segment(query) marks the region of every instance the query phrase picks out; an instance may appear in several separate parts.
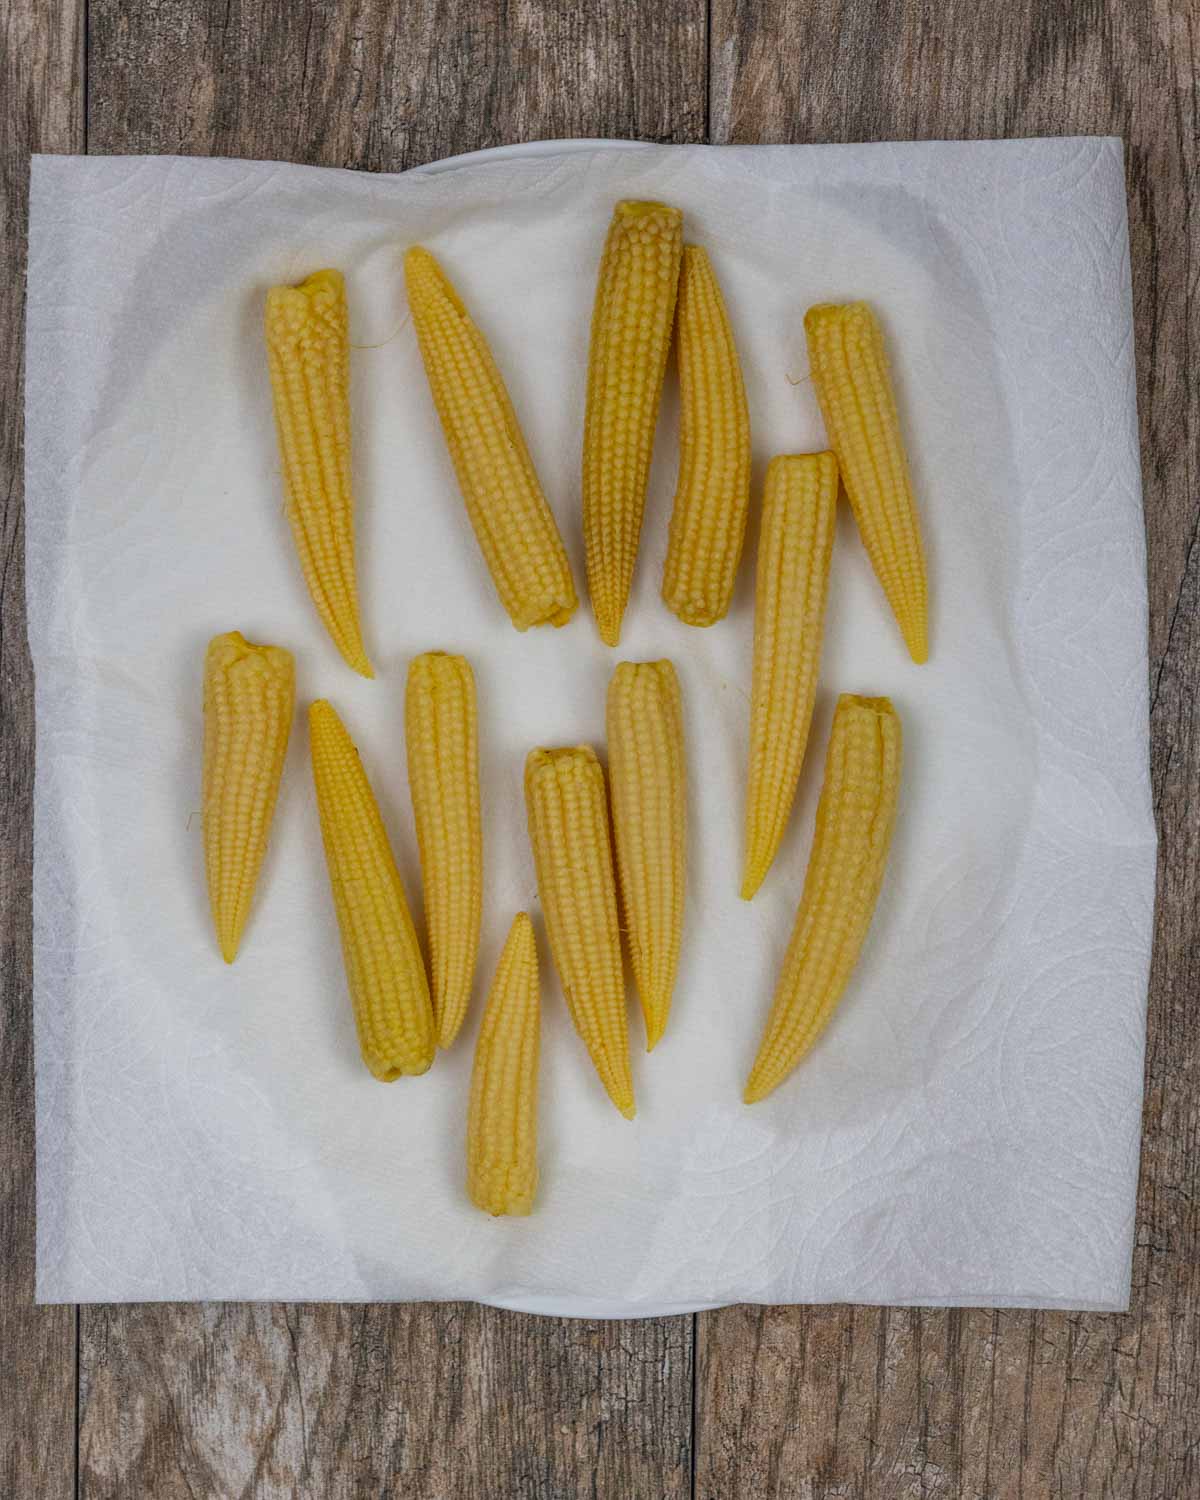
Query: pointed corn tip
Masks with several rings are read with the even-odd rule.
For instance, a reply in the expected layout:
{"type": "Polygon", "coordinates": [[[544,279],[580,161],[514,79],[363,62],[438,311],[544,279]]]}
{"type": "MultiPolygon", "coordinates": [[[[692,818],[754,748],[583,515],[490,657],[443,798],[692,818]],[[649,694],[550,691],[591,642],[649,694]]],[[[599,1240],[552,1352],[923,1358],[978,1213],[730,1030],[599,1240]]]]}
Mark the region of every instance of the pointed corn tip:
{"type": "Polygon", "coordinates": [[[598,629],[602,643],[611,648],[618,648],[620,640],[620,626],[619,622],[615,627],[603,624],[598,621],[598,629]]]}
{"type": "Polygon", "coordinates": [[[913,640],[906,637],[906,644],[911,658],[914,663],[919,665],[927,663],[929,656],[929,649],[927,639],[923,635],[913,640]]]}
{"type": "Polygon", "coordinates": [[[236,958],[238,945],[236,941],[231,943],[222,943],[221,946],[222,957],[227,965],[231,965],[236,958]]]}
{"type": "Polygon", "coordinates": [[[740,892],[740,899],[747,902],[751,901],[761,886],[765,873],[747,873],[744,877],[740,892]]]}
{"type": "Polygon", "coordinates": [[[618,1106],[620,1114],[628,1120],[634,1119],[636,1115],[636,1105],[632,1102],[625,1106],[618,1106]]]}
{"type": "Polygon", "coordinates": [[[531,952],[535,952],[536,946],[533,925],[527,912],[521,911],[515,915],[511,924],[508,939],[512,942],[517,953],[523,958],[527,958],[531,952]]]}
{"type": "Polygon", "coordinates": [[[651,1052],[663,1037],[669,1017],[669,1006],[670,996],[667,997],[667,1003],[663,1004],[659,996],[651,996],[643,1012],[646,1030],[646,1052],[651,1052]]]}
{"type": "Polygon", "coordinates": [[[368,658],[362,643],[360,639],[354,646],[352,650],[345,650],[339,647],[340,652],[345,662],[355,672],[362,677],[373,680],[375,676],[374,670],[368,658]]]}
{"type": "Polygon", "coordinates": [[[745,1086],[743,1094],[743,1103],[748,1106],[759,1102],[768,1096],[772,1089],[763,1087],[760,1083],[756,1083],[753,1073],[745,1086]]]}

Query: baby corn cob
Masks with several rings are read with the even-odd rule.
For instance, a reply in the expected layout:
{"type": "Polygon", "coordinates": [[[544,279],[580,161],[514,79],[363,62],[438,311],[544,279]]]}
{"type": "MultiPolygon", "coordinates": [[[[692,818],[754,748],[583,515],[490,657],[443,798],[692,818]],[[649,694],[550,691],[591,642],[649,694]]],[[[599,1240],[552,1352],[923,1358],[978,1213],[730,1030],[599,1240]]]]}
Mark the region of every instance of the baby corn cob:
{"type": "Polygon", "coordinates": [[[203,829],[209,897],[216,936],[225,961],[232,964],[237,952],[265,851],[285,757],[294,706],[294,664],[290,652],[279,647],[254,645],[236,631],[213,637],[207,649],[203,685],[204,737],[202,785],[203,829]]]}
{"type": "Polygon", "coordinates": [[[419,846],[430,952],[432,1002],[439,1046],[449,1048],[461,1027],[469,1003],[479,937],[482,897],[482,855],[475,685],[471,667],[464,657],[435,651],[416,656],[409,666],[406,695],[406,736],[409,779],[419,846]]]}
{"type": "Polygon", "coordinates": [[[627,201],[617,204],[603,251],[592,323],[583,454],[583,518],[589,591],[603,643],[616,647],[631,586],[642,523],[655,429],[672,327],[682,247],[680,211],[659,203],[627,201]]]}
{"type": "Polygon", "coordinates": [[[703,248],[684,246],[676,321],[676,346],[680,385],[680,464],[661,593],[666,605],[686,624],[709,627],[727,614],[742,551],[749,501],[750,469],[749,418],[741,370],[721,291],[703,248]]]}
{"type": "Polygon", "coordinates": [[[769,465],[765,487],[757,563],[749,762],[742,899],[751,900],[769,871],[787,823],[806,747],[818,673],[837,498],[838,470],[832,453],[777,456],[769,465]]]}
{"type": "Polygon", "coordinates": [[[532,1208],[538,1177],[536,1149],[538,1071],[540,1043],[540,1004],[537,957],[533,928],[527,913],[516,915],[499,960],[476,1045],[470,1095],[467,1142],[468,1190],[473,1204],[492,1215],[528,1215],[532,1208]]]}
{"type": "Polygon", "coordinates": [[[830,739],[812,849],[801,901],[767,1025],[744,1095],[747,1104],[761,1100],[776,1088],[809,1050],[830,1019],[857,960],[878,898],[896,809],[901,761],[901,724],[889,700],[843,695],[838,701],[830,739]]]}
{"type": "Polygon", "coordinates": [[[265,321],[266,343],[286,497],[286,510],[308,589],[324,625],[347,663],[364,677],[374,676],[361,637],[355,568],[348,389],[348,317],[344,281],[339,271],[319,270],[297,287],[274,287],[267,293],[265,321]]]}
{"type": "Polygon", "coordinates": [[[409,303],[428,380],[472,525],[503,606],[519,631],[544,623],[563,626],[577,608],[577,597],[560,534],[537,477],[504,382],[484,338],[434,256],[421,247],[413,247],[404,258],[409,303]]]}
{"type": "Polygon", "coordinates": [[[621,897],[631,958],[645,1022],[648,1052],[654,1048],[667,1023],[679,958],[685,891],[686,849],[686,781],[681,700],[677,676],[670,660],[642,663],[620,662],[611,679],[607,702],[607,734],[613,820],[621,897]]]}
{"type": "Polygon", "coordinates": [[[630,1069],[627,1015],[604,773],[592,749],[585,747],[531,750],[525,766],[525,786],[530,838],[550,946],[573,1022],[613,1103],[626,1118],[634,1117],[635,1107],[630,1069]]]}
{"type": "Polygon", "coordinates": [[[865,548],[898,622],[913,661],[923,663],[928,659],[926,570],[920,532],[881,329],[871,308],[862,302],[843,305],[828,304],[811,307],[805,318],[812,376],[829,437],[865,548]]]}
{"type": "Polygon", "coordinates": [[[424,963],[390,845],[359,755],[338,715],[329,703],[319,699],[309,707],[309,720],[313,773],[328,871],[341,934],[344,961],[363,1059],[372,1074],[384,1082],[428,1071],[435,1049],[433,1018],[424,963]]]}

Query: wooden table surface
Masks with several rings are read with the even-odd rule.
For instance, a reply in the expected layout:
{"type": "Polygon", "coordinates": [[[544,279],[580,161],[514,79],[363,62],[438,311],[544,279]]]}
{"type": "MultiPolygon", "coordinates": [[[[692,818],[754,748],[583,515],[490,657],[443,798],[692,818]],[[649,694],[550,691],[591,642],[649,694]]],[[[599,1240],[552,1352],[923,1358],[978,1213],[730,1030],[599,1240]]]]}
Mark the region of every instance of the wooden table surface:
{"type": "Polygon", "coordinates": [[[404,1497],[445,1500],[823,1497],[1200,1497],[1200,1261],[1197,1231],[1200,1146],[1200,493],[1200,236],[1198,230],[1200,12],[1187,0],[754,0],[276,0],[8,0],[0,9],[0,495],[4,508],[0,572],[0,1497],[39,1497],[404,1497]],[[1132,1310],[1129,1315],[738,1307],[694,1317],[611,1323],[542,1319],[463,1305],[339,1306],[245,1305],[33,1307],[34,1147],[29,874],[34,732],[24,617],[21,459],[22,319],[28,151],[217,153],[391,171],[468,149],[535,137],[616,136],[667,142],[781,142],[1109,132],[1126,138],[1149,574],[1153,776],[1161,845],[1132,1310]]]}

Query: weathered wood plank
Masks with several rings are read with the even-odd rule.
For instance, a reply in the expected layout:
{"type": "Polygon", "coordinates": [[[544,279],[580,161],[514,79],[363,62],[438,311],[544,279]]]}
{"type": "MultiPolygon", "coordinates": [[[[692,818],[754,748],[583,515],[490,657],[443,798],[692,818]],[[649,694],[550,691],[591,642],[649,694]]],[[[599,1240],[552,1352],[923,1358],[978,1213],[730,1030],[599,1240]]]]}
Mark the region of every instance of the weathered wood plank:
{"type": "MultiPolygon", "coordinates": [[[[358,1308],[220,1306],[82,1309],[80,1493],[83,1497],[288,1496],[523,1497],[680,1497],[690,1492],[691,1319],[614,1324],[550,1321],[460,1305],[358,1308]]],[[[251,5],[242,0],[162,0],[145,7],[93,0],[89,9],[89,146],[100,151],[171,151],[269,157],[386,170],[507,140],[565,135],[615,135],[679,141],[700,139],[706,118],[704,0],[664,0],[624,17],[620,8],[515,0],[498,8],[460,0],[397,7],[379,0],[251,5]]]]}
{"type": "Polygon", "coordinates": [[[1120,3],[979,5],[973,0],[819,0],[797,7],[766,0],[713,0],[710,94],[714,141],[813,141],[1099,132],[1121,134],[1128,143],[1135,313],[1150,575],[1153,765],[1161,844],[1133,1311],[1127,1316],[851,1309],[732,1309],[699,1318],[696,1500],[739,1497],[1028,1496],[1180,1496],[1200,1493],[1194,1414],[1200,1406],[1200,1270],[1194,1164],[1200,1130],[1200,720],[1195,685],[1200,675],[1200,489],[1197,473],[1200,402],[1189,358],[1200,336],[1195,260],[1198,149],[1195,10],[1184,0],[1129,7],[1120,3]]]}
{"type": "Polygon", "coordinates": [[[34,1308],[34,1142],[30,876],[32,852],[33,682],[26,637],[22,457],[24,275],[29,151],[75,151],[82,148],[82,0],[63,0],[52,7],[33,0],[15,0],[0,9],[0,326],[0,514],[0,999],[0,1352],[0,1495],[62,1497],[74,1494],[75,1310],[69,1307],[34,1308]]]}
{"type": "Polygon", "coordinates": [[[266,0],[159,0],[155,5],[131,6],[118,0],[94,0],[89,9],[89,150],[104,152],[166,152],[263,157],[375,170],[398,170],[446,155],[522,139],[607,135],[671,142],[700,141],[705,128],[705,0],[656,0],[636,13],[564,0],[513,0],[503,5],[479,5],[470,0],[429,0],[399,7],[381,0],[266,0]]]}
{"type": "Polygon", "coordinates": [[[679,1318],[633,1323],[597,1323],[518,1316],[470,1305],[415,1307],[227,1306],[84,1309],[80,1495],[179,1500],[202,1496],[295,1497],[336,1500],[382,1495],[488,1500],[504,1497],[683,1497],[690,1493],[691,1319],[679,1318]]]}

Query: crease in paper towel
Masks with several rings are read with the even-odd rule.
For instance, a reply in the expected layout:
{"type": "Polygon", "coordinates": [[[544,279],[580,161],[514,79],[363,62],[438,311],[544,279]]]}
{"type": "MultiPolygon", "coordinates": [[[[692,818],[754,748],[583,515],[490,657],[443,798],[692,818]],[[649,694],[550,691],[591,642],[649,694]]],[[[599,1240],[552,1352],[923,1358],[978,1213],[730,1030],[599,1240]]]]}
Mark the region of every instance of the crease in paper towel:
{"type": "Polygon", "coordinates": [[[38,1139],[38,1296],[43,1300],[476,1298],[543,1311],[632,1314],[750,1299],[1123,1307],[1128,1293],[1154,865],[1147,759],[1145,594],[1122,168],[1117,142],[1053,141],[856,147],[593,150],[384,177],[240,161],[36,158],[33,170],[27,361],[28,588],[38,716],[34,902],[38,1139]],[[358,1063],[309,789],[305,727],[297,720],[271,849],[241,956],[231,971],[215,956],[204,903],[198,817],[199,667],[207,635],[231,627],[295,650],[301,699],[331,695],[361,743],[413,898],[418,866],[403,771],[401,696],[407,658],[434,645],[467,652],[480,682],[487,906],[474,1016],[513,911],[537,908],[521,803],[521,762],[530,744],[603,739],[603,696],[614,659],[671,655],[683,679],[693,827],[687,931],[672,1026],[650,1059],[631,1007],[638,1120],[611,1111],[566,1017],[545,944],[540,1203],[529,1221],[489,1221],[465,1201],[462,1160],[472,1027],[424,1080],[380,1087],[358,1063]],[[840,517],[821,688],[795,815],[769,882],[750,906],[737,901],[756,512],[731,618],[710,632],[680,626],[657,600],[674,474],[675,401],[665,403],[633,603],[619,655],[600,646],[586,607],[564,631],[511,632],[498,605],[456,492],[404,308],[399,258],[414,239],[436,249],[493,343],[583,588],[577,473],[590,304],[598,245],[614,198],[638,195],[679,202],[721,275],[746,370],[754,433],[755,497],[771,453],[823,446],[800,323],[809,302],[867,294],[885,316],[930,552],[933,660],[909,664],[847,516],[840,517]],[[800,892],[832,702],[838,691],[890,692],[904,720],[906,761],[899,826],[883,896],[852,990],[810,1061],[770,1102],[746,1110],[738,1099],[800,892]],[[345,270],[353,309],[353,395],[364,627],[380,680],[351,680],[314,620],[286,534],[258,325],[264,288],[329,263],[345,270]]]}

